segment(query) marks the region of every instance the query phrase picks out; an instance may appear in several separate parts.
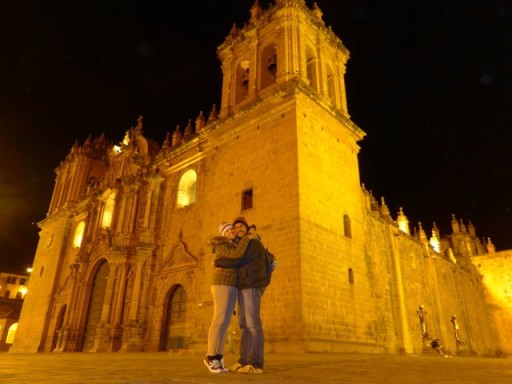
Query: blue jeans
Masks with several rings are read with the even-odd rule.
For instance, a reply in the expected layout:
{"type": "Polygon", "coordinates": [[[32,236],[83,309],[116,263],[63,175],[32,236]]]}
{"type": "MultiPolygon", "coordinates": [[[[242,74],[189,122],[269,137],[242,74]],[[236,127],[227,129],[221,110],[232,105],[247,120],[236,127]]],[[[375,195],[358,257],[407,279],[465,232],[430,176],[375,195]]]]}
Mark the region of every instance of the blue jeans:
{"type": "Polygon", "coordinates": [[[241,331],[240,350],[240,357],[238,362],[243,365],[250,364],[257,368],[263,368],[264,358],[264,338],[262,324],[260,316],[260,311],[261,299],[263,291],[261,288],[252,288],[250,289],[241,289],[238,291],[239,309],[239,323],[241,331]]]}
{"type": "Polygon", "coordinates": [[[213,318],[209,328],[208,337],[208,346],[207,355],[210,356],[223,355],[224,348],[227,329],[229,325],[236,302],[238,288],[225,285],[212,285],[211,288],[213,299],[214,309],[213,318]]]}

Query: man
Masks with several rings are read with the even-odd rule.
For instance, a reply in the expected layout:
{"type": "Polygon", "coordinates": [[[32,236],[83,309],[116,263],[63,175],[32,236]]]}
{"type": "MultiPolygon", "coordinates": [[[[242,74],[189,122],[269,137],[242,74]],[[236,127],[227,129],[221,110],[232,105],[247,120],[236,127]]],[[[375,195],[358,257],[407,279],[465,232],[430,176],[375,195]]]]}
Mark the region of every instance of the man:
{"type": "MultiPolygon", "coordinates": [[[[238,301],[239,311],[238,315],[241,332],[240,349],[240,356],[237,363],[230,367],[231,371],[243,373],[263,373],[264,353],[264,340],[262,324],[260,316],[261,297],[267,282],[266,258],[267,252],[261,241],[254,237],[249,242],[247,249],[243,256],[237,259],[219,258],[215,260],[215,266],[223,268],[239,268],[238,301]]],[[[233,227],[237,238],[242,239],[249,231],[249,226],[244,217],[237,217],[233,222],[233,227]]]]}

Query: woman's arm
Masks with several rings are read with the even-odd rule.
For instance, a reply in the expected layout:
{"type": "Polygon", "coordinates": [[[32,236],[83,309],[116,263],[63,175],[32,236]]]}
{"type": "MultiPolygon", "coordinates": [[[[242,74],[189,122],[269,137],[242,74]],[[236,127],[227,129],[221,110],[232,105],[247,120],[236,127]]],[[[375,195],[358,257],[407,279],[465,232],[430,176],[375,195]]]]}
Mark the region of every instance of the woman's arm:
{"type": "Polygon", "coordinates": [[[243,257],[248,245],[250,238],[247,236],[243,236],[240,240],[238,244],[234,248],[232,245],[228,246],[224,246],[218,247],[217,246],[215,254],[217,259],[222,258],[233,259],[237,259],[243,257]]]}

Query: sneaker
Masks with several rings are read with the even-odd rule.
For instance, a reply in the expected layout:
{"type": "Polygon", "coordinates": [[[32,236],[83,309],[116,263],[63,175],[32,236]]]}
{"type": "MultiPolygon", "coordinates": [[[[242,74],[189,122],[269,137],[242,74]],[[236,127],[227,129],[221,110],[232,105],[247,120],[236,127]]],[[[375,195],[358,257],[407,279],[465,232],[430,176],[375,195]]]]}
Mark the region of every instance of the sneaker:
{"type": "Polygon", "coordinates": [[[229,370],[225,368],[224,367],[220,361],[215,359],[213,360],[209,360],[206,356],[203,361],[205,365],[206,365],[210,372],[215,373],[219,373],[228,372],[229,370]]]}
{"type": "Polygon", "coordinates": [[[248,364],[244,366],[239,368],[237,371],[237,372],[242,373],[253,373],[262,374],[263,372],[264,371],[260,368],[257,368],[250,364],[248,364]]]}
{"type": "Polygon", "coordinates": [[[224,363],[224,361],[222,357],[220,360],[220,365],[222,372],[228,372],[231,371],[227,368],[225,368],[224,363]]]}
{"type": "Polygon", "coordinates": [[[245,366],[239,363],[236,363],[234,364],[233,365],[229,367],[229,370],[233,372],[236,372],[241,368],[245,366]]]}

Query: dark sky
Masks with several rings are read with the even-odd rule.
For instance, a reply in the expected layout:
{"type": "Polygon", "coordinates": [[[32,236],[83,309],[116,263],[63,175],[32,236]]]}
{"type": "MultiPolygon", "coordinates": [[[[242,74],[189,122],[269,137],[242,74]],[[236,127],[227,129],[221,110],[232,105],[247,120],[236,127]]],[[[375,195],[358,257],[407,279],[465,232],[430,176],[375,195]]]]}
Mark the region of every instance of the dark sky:
{"type": "MultiPolygon", "coordinates": [[[[0,2],[0,271],[19,272],[32,263],[39,233],[34,223],[45,218],[54,184],[54,170],[64,158],[75,141],[82,145],[87,136],[104,133],[115,142],[120,141],[125,131],[134,126],[138,115],[144,115],[144,134],[161,143],[168,131],[220,103],[221,71],[215,48],[223,42],[234,22],[240,27],[247,21],[253,0],[193,1],[146,0],[134,1],[90,0],[86,1],[27,0],[0,2]]],[[[326,20],[351,53],[346,74],[348,105],[352,120],[368,134],[361,144],[360,160],[361,180],[378,200],[383,195],[394,216],[401,206],[414,227],[421,221],[429,236],[433,221],[447,235],[452,215],[474,223],[480,237],[490,237],[499,250],[512,249],[512,13],[511,2],[503,0],[431,0],[427,1],[337,0],[317,0],[326,20]]],[[[266,8],[270,1],[260,0],[266,8]]]]}

